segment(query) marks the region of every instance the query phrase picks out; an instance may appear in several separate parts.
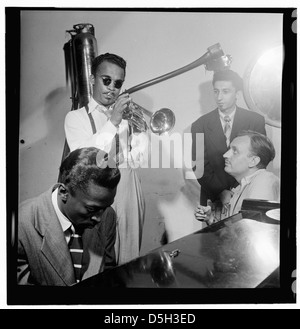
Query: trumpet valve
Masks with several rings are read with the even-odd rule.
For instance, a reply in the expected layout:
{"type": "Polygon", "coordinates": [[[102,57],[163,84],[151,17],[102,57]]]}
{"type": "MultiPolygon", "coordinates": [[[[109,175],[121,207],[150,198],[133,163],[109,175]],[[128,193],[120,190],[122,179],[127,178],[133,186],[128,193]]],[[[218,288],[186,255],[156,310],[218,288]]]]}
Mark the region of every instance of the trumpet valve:
{"type": "Polygon", "coordinates": [[[132,119],[133,115],[133,111],[131,107],[130,106],[129,104],[126,109],[123,112],[122,118],[126,120],[128,120],[132,119]]]}

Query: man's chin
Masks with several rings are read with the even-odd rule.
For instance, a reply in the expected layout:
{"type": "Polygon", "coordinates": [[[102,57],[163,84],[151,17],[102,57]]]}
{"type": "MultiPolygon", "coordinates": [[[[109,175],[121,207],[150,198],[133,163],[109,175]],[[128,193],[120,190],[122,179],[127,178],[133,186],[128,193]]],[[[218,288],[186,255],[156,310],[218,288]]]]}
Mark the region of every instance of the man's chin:
{"type": "Polygon", "coordinates": [[[101,99],[101,101],[102,105],[107,107],[112,105],[113,103],[114,105],[115,99],[111,98],[105,98],[105,97],[101,99]]]}
{"type": "Polygon", "coordinates": [[[226,166],[225,166],[224,170],[226,173],[230,173],[230,169],[226,166]]]}

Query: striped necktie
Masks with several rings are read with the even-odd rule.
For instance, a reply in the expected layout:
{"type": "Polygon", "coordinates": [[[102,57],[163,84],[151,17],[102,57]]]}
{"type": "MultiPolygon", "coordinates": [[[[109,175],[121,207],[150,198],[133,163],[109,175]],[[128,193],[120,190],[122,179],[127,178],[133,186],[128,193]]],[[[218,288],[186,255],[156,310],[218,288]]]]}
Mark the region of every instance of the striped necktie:
{"type": "Polygon", "coordinates": [[[75,232],[75,233],[72,232],[71,238],[69,244],[69,248],[71,256],[73,263],[75,276],[76,282],[79,282],[81,279],[82,258],[83,250],[82,238],[79,234],[75,232]]]}
{"type": "Polygon", "coordinates": [[[225,123],[224,130],[224,134],[226,138],[226,142],[228,148],[230,143],[231,126],[230,124],[231,120],[229,116],[227,114],[224,118],[225,123]]]}

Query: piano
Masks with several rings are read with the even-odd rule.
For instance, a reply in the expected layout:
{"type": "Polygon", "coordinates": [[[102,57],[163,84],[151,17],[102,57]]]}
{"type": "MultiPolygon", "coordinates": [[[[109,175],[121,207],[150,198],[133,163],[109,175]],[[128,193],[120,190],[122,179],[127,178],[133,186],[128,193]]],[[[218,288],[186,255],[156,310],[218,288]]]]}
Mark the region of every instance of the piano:
{"type": "Polygon", "coordinates": [[[162,246],[150,252],[127,263],[108,270],[82,281],[72,287],[133,288],[222,288],[253,288],[280,287],[279,273],[280,259],[279,255],[280,239],[280,204],[275,202],[249,199],[243,201],[241,212],[177,240],[162,246]]]}

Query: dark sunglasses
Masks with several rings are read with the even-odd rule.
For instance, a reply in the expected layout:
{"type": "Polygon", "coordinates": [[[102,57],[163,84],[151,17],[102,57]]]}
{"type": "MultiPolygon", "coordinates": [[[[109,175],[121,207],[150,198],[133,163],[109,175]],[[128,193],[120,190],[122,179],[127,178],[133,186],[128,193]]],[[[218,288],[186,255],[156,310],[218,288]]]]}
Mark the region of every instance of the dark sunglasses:
{"type": "Polygon", "coordinates": [[[107,86],[109,86],[110,85],[112,81],[114,82],[114,86],[116,89],[120,89],[122,86],[124,81],[122,80],[118,80],[114,81],[111,78],[107,77],[100,76],[104,85],[107,86]]]}

